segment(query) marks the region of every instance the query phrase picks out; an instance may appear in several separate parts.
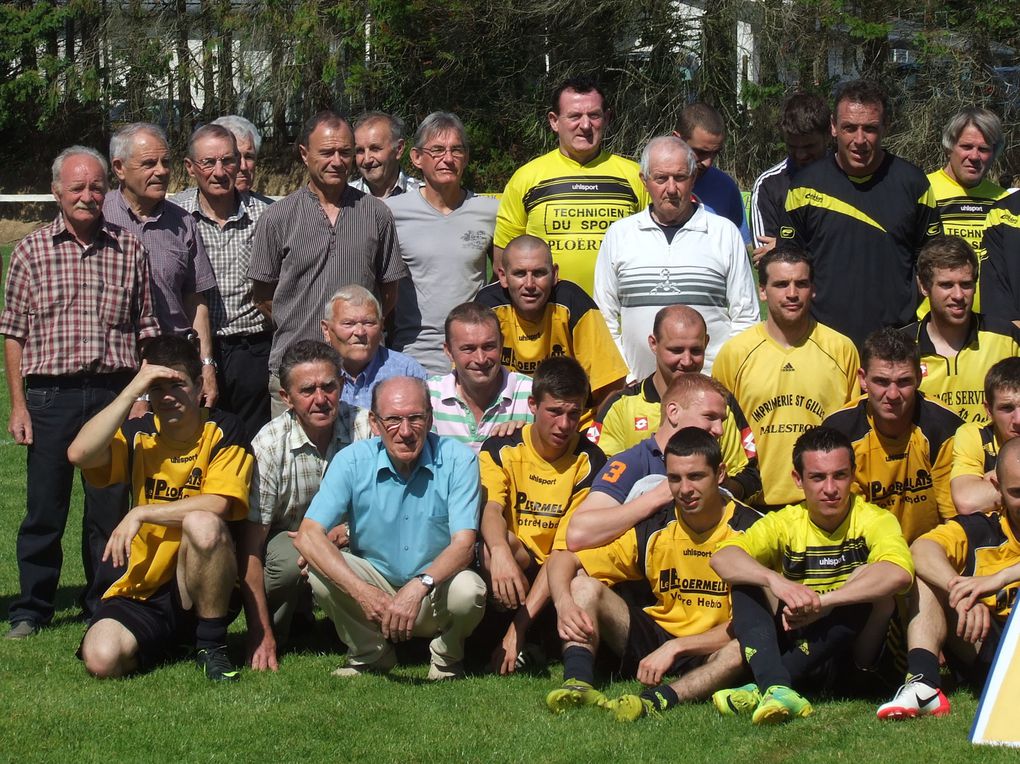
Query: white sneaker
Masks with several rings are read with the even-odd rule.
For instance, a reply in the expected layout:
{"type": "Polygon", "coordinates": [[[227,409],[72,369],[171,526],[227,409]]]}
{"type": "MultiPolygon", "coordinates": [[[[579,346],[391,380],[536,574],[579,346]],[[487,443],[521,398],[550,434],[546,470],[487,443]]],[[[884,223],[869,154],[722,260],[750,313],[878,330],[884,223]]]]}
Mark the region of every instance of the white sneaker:
{"type": "Polygon", "coordinates": [[[462,678],[465,673],[462,662],[458,662],[445,666],[440,666],[431,662],[429,671],[427,675],[427,679],[432,682],[462,678]]]}
{"type": "Polygon", "coordinates": [[[920,681],[924,677],[920,674],[909,678],[907,682],[898,689],[893,699],[877,708],[877,717],[881,719],[891,719],[896,720],[928,715],[939,717],[948,715],[951,709],[949,701],[941,690],[930,686],[920,681]]]}

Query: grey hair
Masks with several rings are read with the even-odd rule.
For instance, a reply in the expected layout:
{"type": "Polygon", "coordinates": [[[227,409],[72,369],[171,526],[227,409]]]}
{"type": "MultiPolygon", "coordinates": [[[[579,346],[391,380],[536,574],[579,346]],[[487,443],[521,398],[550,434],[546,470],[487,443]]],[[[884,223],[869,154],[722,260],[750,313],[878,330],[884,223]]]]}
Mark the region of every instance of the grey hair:
{"type": "Polygon", "coordinates": [[[461,143],[465,148],[469,148],[468,139],[464,125],[457,115],[450,112],[436,111],[425,117],[419,125],[414,135],[413,144],[415,148],[420,150],[424,148],[426,142],[438,134],[446,132],[453,131],[457,133],[461,143]]]}
{"type": "Polygon", "coordinates": [[[640,154],[640,174],[647,179],[650,173],[651,154],[655,149],[666,146],[684,151],[687,158],[687,174],[693,175],[697,167],[697,159],[693,151],[686,142],[676,136],[668,135],[663,135],[652,138],[645,146],[640,154]]]}
{"type": "Polygon", "coordinates": [[[104,177],[108,177],[109,173],[109,166],[105,157],[98,151],[92,148],[80,145],[75,145],[66,148],[55,158],[52,164],[52,184],[59,186],[62,169],[65,162],[68,158],[78,155],[82,155],[90,157],[97,161],[102,168],[104,177]]]}
{"type": "Polygon", "coordinates": [[[213,120],[210,124],[223,126],[233,133],[236,139],[250,138],[256,155],[260,152],[263,139],[253,123],[244,117],[237,115],[226,115],[213,120]]]}
{"type": "Polygon", "coordinates": [[[368,304],[374,305],[379,320],[384,318],[380,302],[372,292],[356,283],[340,287],[326,302],[324,308],[324,318],[329,321],[332,317],[334,304],[339,301],[358,306],[368,304]]]}
{"type": "Polygon", "coordinates": [[[415,386],[419,387],[424,401],[425,411],[425,415],[430,415],[433,410],[431,400],[431,394],[427,381],[418,377],[400,376],[393,376],[382,380],[373,386],[371,394],[371,411],[377,414],[379,399],[382,393],[382,389],[397,380],[413,382],[415,386]]]}
{"type": "Polygon", "coordinates": [[[358,116],[353,125],[353,130],[356,130],[365,125],[381,121],[387,122],[390,130],[392,142],[394,145],[405,138],[406,130],[404,121],[397,116],[378,111],[365,112],[358,116]]]}
{"type": "Polygon", "coordinates": [[[237,142],[236,138],[233,132],[224,126],[213,123],[209,123],[198,128],[192,133],[188,144],[187,155],[192,161],[196,160],[195,147],[197,142],[206,138],[215,138],[229,141],[232,146],[235,157],[238,155],[237,142]]]}
{"type": "Polygon", "coordinates": [[[942,135],[942,145],[947,154],[954,148],[960,136],[966,127],[973,125],[993,148],[993,161],[997,159],[1004,146],[1002,124],[1000,118],[994,113],[989,110],[979,107],[971,107],[962,110],[953,116],[944,128],[942,135]]]}
{"type": "Polygon", "coordinates": [[[155,124],[146,122],[136,122],[127,125],[118,130],[110,139],[110,160],[126,160],[130,158],[133,150],[134,139],[141,133],[148,133],[160,139],[165,145],[169,145],[166,134],[162,128],[155,124]]]}

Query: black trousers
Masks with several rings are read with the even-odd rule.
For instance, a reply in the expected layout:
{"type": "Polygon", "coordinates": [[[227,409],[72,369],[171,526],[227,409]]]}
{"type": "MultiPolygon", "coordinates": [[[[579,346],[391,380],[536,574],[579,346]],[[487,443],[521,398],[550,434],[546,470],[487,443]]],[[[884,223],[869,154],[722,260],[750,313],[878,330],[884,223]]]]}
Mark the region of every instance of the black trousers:
{"type": "MultiPolygon", "coordinates": [[[[44,625],[52,619],[63,558],[61,541],[68,517],[74,468],[67,459],[67,448],[86,421],[112,401],[131,378],[131,373],[59,377],[33,376],[26,379],[26,399],[33,430],[33,444],[27,447],[27,512],[16,539],[21,594],[9,607],[9,620],[13,623],[27,619],[44,625]]],[[[83,480],[85,494],[82,533],[82,556],[86,582],[82,603],[86,615],[91,615],[105,590],[124,572],[100,561],[110,534],[127,511],[130,490],[125,483],[98,490],[83,480]]]]}
{"type": "Polygon", "coordinates": [[[220,397],[217,407],[235,414],[243,420],[249,443],[270,418],[270,403],[266,392],[269,378],[268,362],[272,341],[272,335],[269,331],[258,334],[236,337],[217,337],[215,343],[218,368],[217,376],[220,397]]]}

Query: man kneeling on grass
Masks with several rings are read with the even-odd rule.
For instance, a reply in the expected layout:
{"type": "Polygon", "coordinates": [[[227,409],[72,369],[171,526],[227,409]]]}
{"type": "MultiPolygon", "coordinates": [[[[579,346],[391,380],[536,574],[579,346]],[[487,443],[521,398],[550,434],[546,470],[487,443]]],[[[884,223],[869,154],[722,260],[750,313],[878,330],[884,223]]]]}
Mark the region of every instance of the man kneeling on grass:
{"type": "Polygon", "coordinates": [[[712,695],[715,706],[724,715],[751,713],[753,724],[768,724],[810,715],[814,709],[795,689],[830,661],[842,659],[845,666],[852,659],[859,666],[870,666],[883,638],[894,608],[893,595],[908,590],[913,579],[913,562],[895,516],[851,493],[854,471],[853,447],[847,436],[823,425],[809,430],[798,438],[793,449],[794,480],[805,496],[805,501],[766,515],[741,536],[723,542],[711,561],[711,566],[732,588],[733,629],[756,682],[712,695]]]}
{"type": "Polygon", "coordinates": [[[580,704],[606,707],[618,720],[629,721],[663,711],[682,701],[700,700],[737,679],[743,670],[739,646],[731,633],[728,588],[708,564],[720,541],[739,535],[761,516],[719,490],[727,475],[719,443],[711,433],[689,426],[672,435],[665,449],[665,465],[672,501],[609,544],[580,552],[557,551],[547,563],[549,582],[558,617],[559,632],[563,642],[564,685],[548,694],[547,705],[555,713],[580,704]],[[648,688],[639,695],[626,695],[611,701],[593,687],[595,654],[602,640],[620,657],[622,674],[635,677],[648,688]],[[630,605],[606,584],[646,580],[655,602],[643,608],[630,605]],[[681,677],[668,686],[662,683],[667,674],[681,677]]]}
{"type": "Polygon", "coordinates": [[[1001,513],[961,515],[919,537],[911,547],[917,570],[917,585],[911,600],[911,618],[908,625],[908,678],[891,701],[880,706],[876,715],[881,719],[902,719],[925,715],[942,716],[950,713],[950,704],[940,688],[939,657],[941,651],[955,661],[967,678],[983,684],[991,667],[1006,622],[1020,586],[1020,456],[1020,437],[1008,441],[1000,450],[995,470],[1001,497],[1001,513]]]}
{"type": "Polygon", "coordinates": [[[172,654],[184,641],[195,642],[197,663],[211,680],[237,680],[238,672],[227,657],[226,632],[231,619],[230,599],[237,577],[235,553],[226,522],[246,517],[253,461],[240,420],[230,414],[201,408],[202,367],[197,349],[188,340],[173,335],[153,338],[144,350],[142,368],[117,398],[85,424],[68,449],[68,459],[82,470],[86,480],[99,487],[130,481],[134,505],[113,531],[102,558],[128,570],[105,594],[78,651],[88,671],[96,677],[118,677],[151,667],[172,654]],[[136,399],[147,393],[153,410],[141,418],[126,419],[136,399]]]}

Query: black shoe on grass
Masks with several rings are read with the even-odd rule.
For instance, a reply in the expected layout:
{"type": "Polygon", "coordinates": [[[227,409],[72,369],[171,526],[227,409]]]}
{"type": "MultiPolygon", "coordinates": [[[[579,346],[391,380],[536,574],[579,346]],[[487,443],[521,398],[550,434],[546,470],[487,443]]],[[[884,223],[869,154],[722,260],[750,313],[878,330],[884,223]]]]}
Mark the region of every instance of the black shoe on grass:
{"type": "Polygon", "coordinates": [[[215,647],[199,649],[196,654],[196,662],[207,678],[213,681],[238,681],[240,677],[240,670],[233,665],[229,658],[226,645],[220,645],[215,647]]]}

